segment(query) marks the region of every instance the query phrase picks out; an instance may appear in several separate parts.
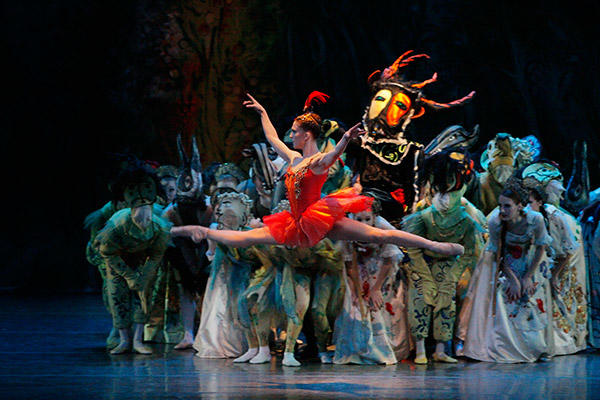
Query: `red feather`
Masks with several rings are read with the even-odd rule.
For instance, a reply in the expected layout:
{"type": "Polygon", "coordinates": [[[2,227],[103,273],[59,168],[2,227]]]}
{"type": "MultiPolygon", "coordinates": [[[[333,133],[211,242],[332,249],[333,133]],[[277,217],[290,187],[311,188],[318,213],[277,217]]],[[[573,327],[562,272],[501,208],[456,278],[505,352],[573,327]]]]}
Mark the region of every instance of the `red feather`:
{"type": "Polygon", "coordinates": [[[379,70],[375,70],[377,71],[372,72],[367,79],[367,83],[370,84],[376,80],[379,76],[380,74],[381,76],[381,71],[379,70]]]}
{"type": "Polygon", "coordinates": [[[312,108],[313,105],[325,104],[329,98],[330,96],[324,93],[318,91],[314,91],[309,94],[309,95],[306,100],[303,111],[306,111],[312,108]]]}

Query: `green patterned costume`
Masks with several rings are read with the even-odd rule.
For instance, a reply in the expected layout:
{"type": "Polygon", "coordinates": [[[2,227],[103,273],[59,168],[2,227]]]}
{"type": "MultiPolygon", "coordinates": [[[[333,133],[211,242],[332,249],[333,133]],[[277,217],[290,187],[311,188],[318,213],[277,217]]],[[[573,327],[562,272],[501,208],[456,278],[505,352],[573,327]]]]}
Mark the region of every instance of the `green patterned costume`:
{"type": "Polygon", "coordinates": [[[169,243],[169,224],[156,215],[152,215],[152,223],[146,231],[141,231],[133,222],[131,216],[131,209],[127,208],[114,214],[98,234],[95,240],[95,245],[106,266],[106,283],[110,308],[112,313],[114,326],[118,329],[125,329],[130,327],[132,322],[142,324],[147,321],[148,285],[153,279],[159,264],[169,243]]]}
{"type": "Polygon", "coordinates": [[[421,340],[429,336],[430,321],[433,316],[433,334],[435,341],[444,342],[452,339],[456,314],[456,290],[458,282],[465,269],[474,267],[483,247],[482,234],[483,228],[466,212],[464,207],[460,206],[443,214],[437,211],[433,205],[423,210],[404,218],[402,225],[403,230],[437,241],[458,243],[464,246],[465,252],[459,259],[444,257],[425,250],[414,248],[407,249],[411,261],[408,266],[409,296],[408,310],[411,332],[417,340],[421,340]]]}
{"type": "Polygon", "coordinates": [[[103,302],[108,312],[111,313],[108,298],[108,292],[106,284],[106,265],[103,259],[99,253],[98,248],[94,246],[95,239],[98,233],[113,214],[120,210],[114,202],[110,201],[101,208],[93,212],[86,217],[84,223],[84,227],[90,230],[90,239],[86,247],[86,257],[89,263],[98,268],[102,281],[102,292],[103,302]]]}
{"type": "Polygon", "coordinates": [[[330,323],[338,314],[342,304],[344,295],[344,288],[341,284],[341,275],[343,268],[342,256],[329,239],[324,239],[312,248],[288,248],[284,246],[272,246],[267,259],[262,268],[255,273],[244,296],[247,301],[251,317],[261,344],[267,343],[267,339],[274,312],[287,318],[287,329],[286,352],[293,352],[297,338],[302,328],[302,323],[309,304],[311,275],[317,270],[315,282],[315,294],[311,311],[313,317],[318,345],[319,349],[326,348],[331,329],[330,323]]]}

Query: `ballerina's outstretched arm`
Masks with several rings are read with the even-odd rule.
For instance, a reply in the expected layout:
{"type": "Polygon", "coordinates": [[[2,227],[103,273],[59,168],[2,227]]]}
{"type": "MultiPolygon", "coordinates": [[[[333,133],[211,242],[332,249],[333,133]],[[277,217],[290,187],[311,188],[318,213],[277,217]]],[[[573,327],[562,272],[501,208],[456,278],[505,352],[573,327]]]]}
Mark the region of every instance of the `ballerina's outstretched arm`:
{"type": "Polygon", "coordinates": [[[246,94],[250,100],[243,101],[243,105],[247,108],[255,110],[261,116],[261,123],[267,140],[283,160],[290,164],[296,157],[303,157],[300,153],[292,150],[282,141],[279,138],[277,132],[272,123],[264,107],[255,99],[250,94],[246,94]]]}
{"type": "Polygon", "coordinates": [[[209,229],[208,227],[193,225],[187,225],[189,226],[172,227],[170,232],[172,236],[176,237],[178,236],[191,238],[195,243],[207,238],[232,247],[248,247],[260,244],[273,245],[278,244],[266,227],[243,231],[209,229]]]}
{"type": "Polygon", "coordinates": [[[311,168],[315,174],[321,174],[326,172],[344,152],[349,142],[353,139],[367,132],[360,128],[361,123],[359,122],[347,131],[343,135],[336,145],[334,149],[324,154],[311,165],[311,168]]]}

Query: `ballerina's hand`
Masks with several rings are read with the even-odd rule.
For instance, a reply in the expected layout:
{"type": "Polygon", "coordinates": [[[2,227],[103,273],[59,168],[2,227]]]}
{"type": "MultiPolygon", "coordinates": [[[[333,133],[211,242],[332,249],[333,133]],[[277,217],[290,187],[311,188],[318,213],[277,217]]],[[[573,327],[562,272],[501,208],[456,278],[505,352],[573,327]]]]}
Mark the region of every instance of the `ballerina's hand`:
{"type": "Polygon", "coordinates": [[[261,114],[266,112],[265,108],[254,98],[248,93],[247,94],[247,95],[250,100],[244,100],[243,105],[247,108],[255,110],[257,113],[261,114]]]}
{"type": "Polygon", "coordinates": [[[191,236],[192,240],[196,243],[198,243],[207,238],[208,232],[208,228],[201,226],[196,226],[194,231],[191,236]]]}
{"type": "Polygon", "coordinates": [[[365,129],[360,128],[361,124],[360,122],[359,122],[349,129],[346,133],[347,136],[348,134],[349,139],[354,139],[366,133],[365,129]]]}

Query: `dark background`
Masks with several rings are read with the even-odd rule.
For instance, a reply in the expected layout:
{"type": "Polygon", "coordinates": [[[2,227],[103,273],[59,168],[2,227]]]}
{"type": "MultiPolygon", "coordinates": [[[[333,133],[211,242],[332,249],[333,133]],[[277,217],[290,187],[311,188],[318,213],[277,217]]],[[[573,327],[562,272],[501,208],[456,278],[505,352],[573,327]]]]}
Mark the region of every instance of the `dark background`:
{"type": "Polygon", "coordinates": [[[84,249],[89,234],[82,229],[83,217],[108,201],[109,152],[134,151],[139,157],[175,164],[174,139],[177,132],[200,138],[203,161],[237,161],[240,147],[261,137],[256,117],[239,106],[245,91],[251,91],[265,104],[281,133],[299,110],[308,92],[315,89],[331,94],[332,101],[321,114],[338,117],[349,125],[359,120],[370,95],[365,79],[373,70],[385,68],[407,49],[428,53],[432,60],[408,69],[409,78],[424,80],[437,70],[440,81],[427,89],[428,97],[444,102],[478,91],[474,101],[465,107],[426,115],[412,123],[414,138],[425,143],[450,124],[480,125],[482,138],[476,148],[480,148],[499,131],[518,137],[536,133],[544,147],[544,155],[559,162],[566,177],[570,176],[572,141],[578,138],[588,142],[592,189],[599,184],[600,52],[598,46],[599,2],[506,2],[426,0],[410,2],[363,2],[335,0],[325,2],[255,1],[144,1],[3,1],[1,22],[4,62],[2,129],[2,158],[4,162],[4,227],[0,241],[0,286],[33,292],[96,289],[98,276],[85,260],[84,249]]]}

